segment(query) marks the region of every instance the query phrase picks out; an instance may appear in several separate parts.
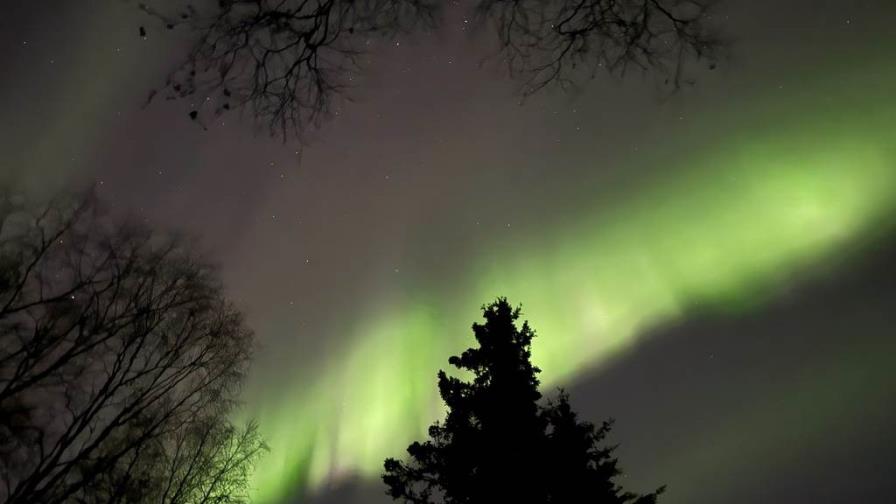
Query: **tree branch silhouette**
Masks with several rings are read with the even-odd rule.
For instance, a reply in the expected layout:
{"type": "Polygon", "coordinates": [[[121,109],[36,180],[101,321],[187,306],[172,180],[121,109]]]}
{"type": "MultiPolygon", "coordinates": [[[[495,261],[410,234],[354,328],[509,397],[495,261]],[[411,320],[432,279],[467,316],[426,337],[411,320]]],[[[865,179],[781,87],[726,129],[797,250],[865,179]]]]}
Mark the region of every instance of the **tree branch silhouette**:
{"type": "Polygon", "coordinates": [[[60,199],[37,209],[5,194],[0,205],[0,455],[1,495],[8,503],[119,502],[221,502],[213,496],[228,495],[231,503],[244,499],[249,468],[265,449],[254,425],[235,427],[227,421],[251,355],[253,337],[243,323],[241,314],[224,299],[213,269],[198,260],[184,241],[129,224],[113,224],[99,214],[94,198],[60,199]]]}
{"type": "MultiPolygon", "coordinates": [[[[371,40],[388,38],[420,28],[433,29],[440,23],[440,0],[221,0],[206,14],[187,4],[178,11],[165,12],[143,3],[139,7],[169,29],[184,27],[196,37],[182,63],[168,76],[162,93],[166,99],[189,98],[194,101],[189,116],[204,127],[212,119],[234,110],[243,111],[273,136],[304,141],[308,133],[332,115],[336,104],[347,99],[352,77],[363,70],[362,57],[371,40]]],[[[496,58],[505,63],[511,76],[520,81],[523,98],[555,85],[565,90],[603,70],[622,76],[631,67],[655,71],[676,88],[686,79],[685,66],[692,60],[708,59],[710,68],[722,44],[708,20],[715,0],[478,0],[470,4],[481,27],[496,32],[498,43],[496,58]]],[[[149,102],[159,94],[154,90],[149,94],[149,102]]],[[[146,27],[140,26],[140,35],[146,36],[146,27]]]]}
{"type": "Polygon", "coordinates": [[[210,114],[217,116],[233,109],[248,109],[253,117],[273,135],[303,139],[308,127],[317,125],[332,114],[334,103],[340,98],[345,98],[349,80],[363,67],[360,57],[371,39],[392,37],[420,26],[432,27],[435,23],[438,0],[220,0],[216,11],[205,15],[189,5],[176,14],[166,14],[145,4],[139,5],[143,10],[164,23],[168,29],[184,25],[198,37],[182,65],[168,77],[166,84],[168,98],[192,97],[201,104],[189,114],[195,120],[200,120],[206,103],[211,107],[210,114]]]}
{"type": "Polygon", "coordinates": [[[677,88],[683,81],[685,64],[690,60],[710,59],[710,68],[722,43],[707,22],[714,0],[481,0],[477,7],[478,19],[493,28],[497,35],[499,47],[496,57],[505,63],[510,74],[521,81],[521,92],[525,98],[553,85],[566,90],[580,81],[594,77],[601,70],[622,75],[631,68],[656,71],[677,88]]]}

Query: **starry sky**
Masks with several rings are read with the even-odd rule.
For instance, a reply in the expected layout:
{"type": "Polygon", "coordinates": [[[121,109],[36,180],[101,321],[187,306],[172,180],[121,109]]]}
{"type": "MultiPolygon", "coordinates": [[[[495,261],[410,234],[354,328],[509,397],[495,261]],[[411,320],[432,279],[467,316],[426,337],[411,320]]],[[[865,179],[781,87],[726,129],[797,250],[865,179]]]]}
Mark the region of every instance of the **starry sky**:
{"type": "Polygon", "coordinates": [[[153,27],[128,0],[16,2],[0,18],[1,176],[43,195],[93,183],[111,211],[194,236],[199,249],[219,266],[229,294],[244,311],[261,344],[239,415],[258,419],[272,449],[254,480],[262,502],[387,503],[377,476],[383,457],[397,455],[439,414],[434,375],[451,354],[470,344],[469,326],[478,316],[478,306],[501,294],[519,303],[538,333],[533,352],[547,386],[565,386],[582,415],[596,421],[612,415],[627,487],[642,491],[667,483],[664,503],[887,502],[896,490],[891,474],[896,464],[896,373],[892,365],[896,296],[896,145],[892,21],[896,8],[890,1],[730,0],[715,14],[725,27],[731,49],[715,71],[695,70],[696,83],[669,97],[643,76],[596,79],[571,93],[545,92],[520,104],[514,84],[495,68],[479,64],[490,43],[466,22],[467,2],[451,3],[439,32],[374,42],[350,102],[301,147],[265,137],[234,114],[203,130],[187,119],[188,103],[159,101],[142,108],[147,95],[175,65],[189,38],[153,27]],[[141,23],[149,27],[146,40],[136,34],[141,23]]]}

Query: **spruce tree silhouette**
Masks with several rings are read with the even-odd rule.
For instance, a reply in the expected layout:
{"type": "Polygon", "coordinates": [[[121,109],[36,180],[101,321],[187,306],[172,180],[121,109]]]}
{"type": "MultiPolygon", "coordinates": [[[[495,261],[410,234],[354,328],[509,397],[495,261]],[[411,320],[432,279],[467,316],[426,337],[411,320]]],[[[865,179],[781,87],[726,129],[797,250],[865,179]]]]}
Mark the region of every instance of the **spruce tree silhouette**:
{"type": "Polygon", "coordinates": [[[473,324],[473,331],[479,345],[449,359],[450,364],[472,375],[470,381],[447,375],[443,370],[438,373],[439,391],[448,409],[445,420],[430,427],[428,440],[411,444],[407,450],[410,457],[406,463],[389,457],[385,462],[383,478],[389,495],[400,502],[417,504],[556,503],[589,502],[597,504],[653,504],[663,488],[644,496],[625,491],[612,480],[620,474],[612,447],[598,446],[611,428],[611,422],[604,422],[600,428],[579,420],[570,407],[567,394],[561,391],[557,400],[541,405],[537,374],[541,371],[530,363],[530,346],[534,333],[526,321],[519,329],[515,326],[521,311],[511,307],[505,297],[483,307],[484,324],[473,324]]]}

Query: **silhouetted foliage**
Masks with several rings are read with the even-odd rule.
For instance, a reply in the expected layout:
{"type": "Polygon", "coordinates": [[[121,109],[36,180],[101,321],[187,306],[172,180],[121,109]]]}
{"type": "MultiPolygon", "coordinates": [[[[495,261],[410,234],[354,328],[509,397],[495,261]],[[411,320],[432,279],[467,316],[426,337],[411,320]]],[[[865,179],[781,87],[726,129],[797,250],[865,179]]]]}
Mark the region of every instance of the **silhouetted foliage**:
{"type": "Polygon", "coordinates": [[[409,461],[405,462],[390,458],[385,461],[383,478],[390,496],[404,503],[480,504],[497,502],[540,503],[592,502],[596,504],[653,504],[662,488],[645,496],[626,492],[612,480],[620,473],[612,448],[599,446],[611,427],[607,421],[599,428],[579,420],[570,408],[567,395],[561,392],[556,401],[540,404],[538,370],[530,361],[530,346],[534,333],[525,321],[518,330],[516,323],[520,312],[502,298],[483,308],[485,323],[472,325],[479,346],[449,359],[449,363],[470,376],[469,380],[447,375],[443,370],[438,373],[439,392],[448,409],[445,420],[430,427],[428,440],[408,446],[409,461]]]}
{"type": "MultiPolygon", "coordinates": [[[[182,65],[167,78],[166,86],[168,99],[191,97],[196,108],[189,117],[203,125],[203,115],[217,116],[229,111],[246,109],[275,136],[304,138],[308,126],[316,126],[332,113],[334,101],[345,96],[348,82],[362,69],[361,58],[372,39],[390,38],[419,27],[434,28],[440,20],[441,0],[219,0],[212,10],[206,14],[187,4],[177,12],[164,12],[141,3],[141,9],[160,20],[167,29],[185,26],[197,37],[182,65]]],[[[655,70],[676,86],[682,81],[684,63],[690,59],[713,58],[719,43],[706,21],[713,0],[479,0],[470,3],[481,26],[496,31],[499,60],[506,63],[512,77],[521,79],[524,97],[555,83],[564,89],[581,78],[591,78],[598,69],[620,74],[630,67],[655,70]]]]}
{"type": "MultiPolygon", "coordinates": [[[[372,38],[388,38],[420,26],[434,26],[438,0],[219,0],[216,10],[205,14],[188,4],[180,13],[167,14],[141,3],[142,10],[160,19],[169,30],[183,24],[198,36],[182,66],[169,76],[166,86],[170,97],[192,97],[202,105],[208,101],[213,115],[248,106],[256,119],[267,126],[272,134],[302,138],[307,127],[316,125],[331,114],[335,98],[342,96],[352,75],[360,70],[360,57],[372,38]]],[[[193,111],[190,118],[195,119],[198,112],[193,111]]]]}
{"type": "Polygon", "coordinates": [[[60,200],[34,207],[21,198],[0,195],[0,478],[0,499],[9,503],[233,503],[245,501],[249,471],[265,447],[254,424],[236,427],[227,420],[251,355],[253,338],[238,312],[225,300],[213,270],[195,258],[183,241],[153,233],[139,226],[113,223],[100,215],[92,198],[60,200]]]}
{"type": "Polygon", "coordinates": [[[666,82],[678,86],[683,76],[683,65],[690,59],[709,59],[711,69],[715,64],[713,59],[720,44],[706,20],[713,0],[480,0],[477,8],[479,15],[495,28],[499,42],[499,55],[506,63],[510,74],[523,81],[522,94],[530,95],[550,85],[566,88],[583,78],[591,78],[600,70],[622,74],[632,67],[642,70],[653,69],[665,78],[666,82]]]}

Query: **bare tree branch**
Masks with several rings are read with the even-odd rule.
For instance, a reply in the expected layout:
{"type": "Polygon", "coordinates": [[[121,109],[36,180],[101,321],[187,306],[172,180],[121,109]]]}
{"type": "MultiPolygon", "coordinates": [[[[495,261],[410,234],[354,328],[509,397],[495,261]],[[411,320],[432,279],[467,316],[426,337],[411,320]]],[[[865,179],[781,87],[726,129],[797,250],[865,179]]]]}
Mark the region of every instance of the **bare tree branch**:
{"type": "Polygon", "coordinates": [[[140,7],[170,29],[184,24],[197,38],[183,64],[169,76],[166,84],[167,98],[193,98],[197,107],[189,113],[191,118],[201,121],[203,115],[219,116],[234,109],[248,109],[251,115],[273,135],[303,140],[308,126],[317,126],[332,113],[337,99],[346,97],[348,83],[361,68],[361,56],[371,39],[395,36],[419,26],[433,27],[435,23],[438,0],[221,0],[213,14],[204,14],[189,6],[174,14],[164,13],[145,4],[140,7]]]}
{"type": "Polygon", "coordinates": [[[196,259],[184,242],[134,226],[113,224],[98,213],[91,197],[70,201],[58,200],[37,209],[4,201],[0,237],[0,448],[1,496],[7,503],[120,502],[245,502],[248,471],[265,448],[253,423],[240,430],[227,421],[252,353],[252,336],[239,313],[224,298],[213,268],[196,259]],[[194,471],[183,471],[184,460],[190,460],[194,471]],[[177,495],[168,496],[168,488],[179,488],[177,495]]]}
{"type": "Polygon", "coordinates": [[[592,78],[601,70],[621,75],[631,68],[656,71],[671,85],[678,87],[685,77],[684,66],[690,60],[708,59],[711,68],[721,43],[708,24],[710,10],[715,0],[481,0],[477,7],[477,17],[482,24],[490,25],[496,31],[499,47],[497,57],[505,63],[511,76],[521,80],[523,97],[528,96],[554,85],[566,90],[582,80],[592,78]]]}
{"type": "MultiPolygon", "coordinates": [[[[213,119],[239,109],[274,136],[306,140],[306,135],[334,113],[339,102],[349,98],[350,81],[362,70],[365,51],[371,41],[409,32],[419,27],[433,29],[439,24],[441,0],[220,0],[205,13],[187,4],[178,11],[165,12],[143,3],[140,8],[169,29],[184,27],[195,38],[186,57],[167,78],[163,92],[151,91],[147,103],[160,94],[169,99],[191,99],[190,118],[204,127],[213,119]]],[[[494,30],[499,45],[494,57],[505,64],[511,76],[521,81],[521,94],[526,97],[554,85],[564,90],[593,77],[600,71],[623,76],[630,68],[653,72],[674,90],[689,80],[687,69],[690,63],[705,60],[712,69],[722,44],[711,21],[711,9],[719,0],[478,0],[469,3],[480,28],[494,30]]],[[[146,28],[140,26],[140,34],[146,36],[146,28]]]]}

